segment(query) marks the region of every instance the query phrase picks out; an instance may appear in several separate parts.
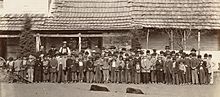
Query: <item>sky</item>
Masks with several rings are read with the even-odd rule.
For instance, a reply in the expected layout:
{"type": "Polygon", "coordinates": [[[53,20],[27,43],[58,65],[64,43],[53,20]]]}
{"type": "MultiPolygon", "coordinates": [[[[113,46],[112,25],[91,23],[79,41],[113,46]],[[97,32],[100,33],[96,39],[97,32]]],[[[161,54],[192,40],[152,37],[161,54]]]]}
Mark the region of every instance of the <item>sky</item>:
{"type": "Polygon", "coordinates": [[[26,12],[31,13],[47,13],[48,11],[48,0],[4,0],[3,3],[4,4],[3,7],[4,12],[2,11],[1,13],[28,13],[26,12]]]}

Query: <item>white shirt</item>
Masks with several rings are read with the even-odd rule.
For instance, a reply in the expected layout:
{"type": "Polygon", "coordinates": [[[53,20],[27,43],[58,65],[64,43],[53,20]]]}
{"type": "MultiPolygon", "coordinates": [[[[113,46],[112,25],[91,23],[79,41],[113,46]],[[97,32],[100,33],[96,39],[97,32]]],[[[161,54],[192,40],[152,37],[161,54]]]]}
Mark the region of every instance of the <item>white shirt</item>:
{"type": "Polygon", "coordinates": [[[83,62],[81,61],[79,61],[79,66],[83,66],[83,62]]]}

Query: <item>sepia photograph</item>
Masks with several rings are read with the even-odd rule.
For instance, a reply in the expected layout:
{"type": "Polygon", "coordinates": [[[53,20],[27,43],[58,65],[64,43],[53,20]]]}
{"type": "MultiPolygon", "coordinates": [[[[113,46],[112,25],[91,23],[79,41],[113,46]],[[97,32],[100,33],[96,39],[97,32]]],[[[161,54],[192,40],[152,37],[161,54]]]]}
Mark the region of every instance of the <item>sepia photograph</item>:
{"type": "Polygon", "coordinates": [[[0,97],[220,97],[220,0],[0,0],[0,97]]]}

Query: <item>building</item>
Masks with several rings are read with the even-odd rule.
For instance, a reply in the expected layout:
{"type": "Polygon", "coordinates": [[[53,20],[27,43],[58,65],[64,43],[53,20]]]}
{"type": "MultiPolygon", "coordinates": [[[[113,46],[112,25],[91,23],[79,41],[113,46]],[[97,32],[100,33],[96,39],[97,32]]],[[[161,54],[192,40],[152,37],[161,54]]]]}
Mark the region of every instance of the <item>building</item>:
{"type": "MultiPolygon", "coordinates": [[[[27,12],[32,19],[32,29],[36,34],[37,47],[38,49],[41,42],[48,50],[53,43],[58,47],[60,46],[63,40],[70,42],[71,48],[80,50],[87,48],[93,48],[97,45],[100,47],[108,47],[113,45],[117,47],[131,47],[131,33],[136,32],[143,33],[142,37],[138,38],[142,48],[150,49],[154,48],[159,49],[164,49],[164,46],[169,45],[175,50],[182,49],[189,50],[193,47],[202,51],[217,51],[220,49],[219,45],[220,37],[219,31],[220,25],[220,0],[47,0],[49,1],[44,0],[43,6],[39,7],[32,7],[30,2],[22,5],[27,7],[25,8],[20,7],[23,11],[15,13],[17,12],[11,9],[15,7],[7,7],[11,3],[2,3],[6,5],[5,13],[1,14],[0,23],[0,56],[6,57],[7,56],[16,56],[17,52],[19,36],[24,22],[24,17],[27,12]],[[38,13],[38,8],[40,9],[38,13]]],[[[39,3],[32,1],[37,4],[39,3]]]]}

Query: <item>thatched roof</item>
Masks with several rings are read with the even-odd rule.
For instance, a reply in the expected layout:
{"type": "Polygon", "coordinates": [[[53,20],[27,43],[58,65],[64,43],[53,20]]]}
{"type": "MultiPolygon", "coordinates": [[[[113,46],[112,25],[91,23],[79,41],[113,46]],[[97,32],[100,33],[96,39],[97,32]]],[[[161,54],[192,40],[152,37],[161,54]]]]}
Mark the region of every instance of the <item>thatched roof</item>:
{"type": "MultiPolygon", "coordinates": [[[[162,28],[172,28],[195,29],[220,29],[220,0],[55,0],[54,4],[53,2],[54,7],[51,13],[51,16],[39,15],[33,16],[33,30],[121,30],[139,28],[145,27],[162,28]]],[[[22,25],[23,15],[4,15],[0,20],[0,30],[20,30],[22,25]]]]}

